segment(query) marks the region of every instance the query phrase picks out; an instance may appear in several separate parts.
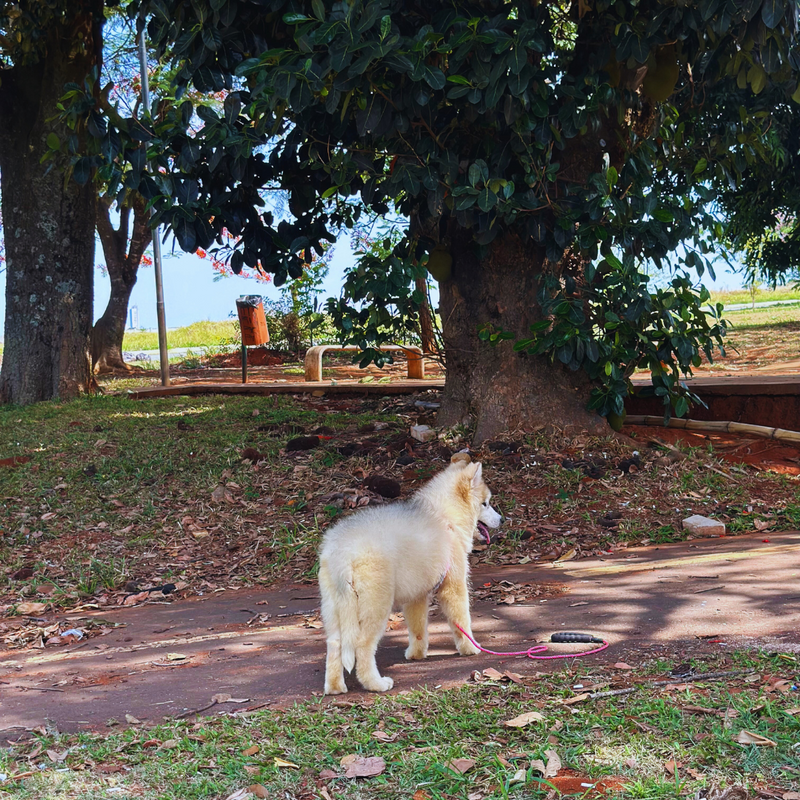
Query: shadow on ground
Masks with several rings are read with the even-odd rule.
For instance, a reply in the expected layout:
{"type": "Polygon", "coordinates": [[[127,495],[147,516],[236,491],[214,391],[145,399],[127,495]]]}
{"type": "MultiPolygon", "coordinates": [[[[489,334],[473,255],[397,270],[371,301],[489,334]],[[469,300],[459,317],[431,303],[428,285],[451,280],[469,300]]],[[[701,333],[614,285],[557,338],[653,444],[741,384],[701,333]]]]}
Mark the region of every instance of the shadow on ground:
{"type": "MultiPolygon", "coordinates": [[[[379,667],[394,678],[396,692],[422,686],[455,685],[469,679],[472,671],[491,666],[524,674],[570,669],[591,670],[623,660],[635,667],[660,658],[677,662],[743,647],[762,647],[784,651],[800,651],[800,533],[783,533],[764,539],[763,534],[631,549],[608,558],[546,566],[482,567],[472,575],[475,587],[498,580],[565,587],[565,591],[506,606],[482,599],[474,603],[473,622],[477,639],[492,650],[522,650],[560,630],[588,631],[607,639],[611,646],[601,654],[568,661],[539,661],[482,654],[468,659],[455,655],[445,621],[437,611],[432,612],[430,657],[423,662],[404,662],[406,635],[402,622],[387,633],[379,650],[379,667]]],[[[66,648],[0,652],[0,732],[49,724],[65,731],[104,727],[110,720],[125,721],[126,715],[153,722],[207,706],[215,694],[224,693],[244,703],[213,706],[205,714],[262,704],[283,705],[321,695],[324,665],[324,631],[313,626],[318,604],[316,585],[301,585],[278,591],[229,592],[177,602],[97,613],[106,620],[125,624],[106,636],[66,648]]],[[[559,652],[575,652],[581,646],[560,645],[559,652]]],[[[360,693],[352,679],[350,697],[356,701],[360,693]]]]}

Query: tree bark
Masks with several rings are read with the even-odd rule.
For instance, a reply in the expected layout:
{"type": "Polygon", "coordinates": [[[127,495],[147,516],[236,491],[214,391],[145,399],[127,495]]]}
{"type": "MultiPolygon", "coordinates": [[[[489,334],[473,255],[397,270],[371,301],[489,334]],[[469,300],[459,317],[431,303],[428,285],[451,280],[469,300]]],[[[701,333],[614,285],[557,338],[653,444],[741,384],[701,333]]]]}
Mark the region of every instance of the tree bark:
{"type": "Polygon", "coordinates": [[[416,278],[415,285],[416,289],[422,293],[425,298],[419,309],[419,319],[421,346],[424,353],[429,354],[433,354],[437,352],[436,342],[430,306],[428,302],[427,283],[424,277],[416,278]]]}
{"type": "Polygon", "coordinates": [[[92,364],[95,373],[103,374],[120,370],[130,371],[130,366],[124,361],[122,350],[130,296],[137,279],[142,257],[152,237],[144,200],[137,194],[130,205],[121,208],[119,228],[115,229],[111,223],[109,206],[102,202],[97,214],[97,228],[102,244],[111,286],[110,297],[105,311],[95,324],[92,333],[92,364]],[[133,228],[128,242],[128,228],[131,206],[134,212],[133,228]]]}
{"type": "Polygon", "coordinates": [[[492,244],[488,258],[479,260],[467,237],[454,236],[451,246],[453,261],[452,277],[440,284],[440,306],[446,357],[446,383],[437,422],[444,427],[462,423],[474,428],[475,444],[503,435],[541,429],[573,433],[585,430],[595,434],[607,434],[609,430],[605,420],[587,409],[592,384],[583,372],[573,372],[543,356],[529,356],[513,352],[513,341],[502,341],[495,346],[478,339],[478,327],[489,324],[524,338],[530,337],[530,325],[544,318],[535,295],[545,254],[533,245],[524,245],[514,234],[506,233],[492,244]]]}
{"type": "Polygon", "coordinates": [[[63,159],[41,161],[48,152],[47,136],[54,132],[63,143],[72,131],[52,119],[58,112],[56,105],[68,82],[82,83],[94,65],[99,67],[103,2],[84,0],[70,5],[71,17],[48,30],[42,54],[36,63],[15,66],[4,71],[0,91],[0,165],[3,180],[2,209],[5,231],[7,267],[5,345],[0,382],[0,401],[22,404],[57,398],[69,399],[94,388],[89,355],[89,338],[92,325],[95,208],[97,195],[91,181],[82,186],[65,176],[63,159]]]}

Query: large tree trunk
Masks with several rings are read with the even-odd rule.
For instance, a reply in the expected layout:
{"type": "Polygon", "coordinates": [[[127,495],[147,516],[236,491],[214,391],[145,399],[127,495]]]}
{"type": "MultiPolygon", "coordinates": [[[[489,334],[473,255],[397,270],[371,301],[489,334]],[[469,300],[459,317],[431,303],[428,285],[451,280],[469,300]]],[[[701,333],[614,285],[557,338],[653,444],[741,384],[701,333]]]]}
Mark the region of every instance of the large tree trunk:
{"type": "Polygon", "coordinates": [[[82,83],[92,67],[99,64],[102,1],[86,0],[70,4],[71,18],[47,31],[47,40],[39,62],[4,70],[0,90],[0,170],[2,174],[2,208],[5,231],[7,267],[5,345],[0,382],[0,401],[23,404],[56,398],[71,398],[94,387],[89,358],[89,339],[92,323],[95,212],[96,196],[92,182],[82,186],[65,176],[61,159],[41,161],[48,151],[47,136],[54,132],[63,143],[72,132],[52,119],[58,112],[56,105],[67,82],[82,83]]]}
{"type": "Polygon", "coordinates": [[[122,356],[122,349],[131,292],[137,280],[138,271],[144,252],[152,238],[144,201],[138,194],[132,201],[134,212],[133,229],[128,243],[128,225],[131,206],[125,206],[120,210],[120,226],[115,229],[111,222],[109,205],[102,203],[97,216],[97,228],[102,244],[111,286],[109,301],[103,315],[95,323],[92,333],[92,364],[95,372],[99,374],[131,369],[122,356]]]}
{"type": "Polygon", "coordinates": [[[495,346],[478,339],[479,326],[489,324],[513,333],[520,338],[530,337],[530,324],[542,319],[542,312],[536,300],[537,281],[544,259],[544,253],[534,246],[524,246],[515,235],[506,233],[492,244],[488,258],[479,260],[467,237],[452,237],[453,268],[451,278],[440,284],[440,305],[446,356],[446,384],[437,424],[444,426],[465,423],[475,428],[475,444],[505,434],[540,429],[573,432],[587,430],[593,433],[609,433],[604,419],[587,410],[591,385],[584,372],[574,372],[541,356],[530,356],[514,353],[512,341],[504,341],[495,346]]]}

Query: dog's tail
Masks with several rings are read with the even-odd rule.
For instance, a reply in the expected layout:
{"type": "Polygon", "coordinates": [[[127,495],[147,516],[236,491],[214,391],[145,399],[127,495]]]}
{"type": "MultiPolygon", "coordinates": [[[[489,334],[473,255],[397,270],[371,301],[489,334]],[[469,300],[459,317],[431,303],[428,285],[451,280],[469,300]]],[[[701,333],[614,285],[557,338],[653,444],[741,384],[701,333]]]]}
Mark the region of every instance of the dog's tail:
{"type": "Polygon", "coordinates": [[[341,586],[339,613],[339,626],[341,634],[342,663],[346,671],[350,672],[354,669],[356,645],[359,633],[358,596],[351,580],[341,586]]]}

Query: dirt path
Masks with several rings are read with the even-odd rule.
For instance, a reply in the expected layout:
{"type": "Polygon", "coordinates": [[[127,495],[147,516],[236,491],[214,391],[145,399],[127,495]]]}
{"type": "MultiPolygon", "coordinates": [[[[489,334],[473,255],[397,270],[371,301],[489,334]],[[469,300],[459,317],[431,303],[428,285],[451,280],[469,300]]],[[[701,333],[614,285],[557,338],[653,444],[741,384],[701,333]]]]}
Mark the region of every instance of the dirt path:
{"type": "MultiPolygon", "coordinates": [[[[607,638],[611,645],[604,653],[574,662],[539,661],[483,655],[468,659],[456,657],[443,619],[437,611],[432,615],[430,656],[425,662],[404,663],[405,626],[394,621],[379,651],[379,665],[394,677],[396,692],[422,685],[452,685],[468,680],[472,671],[491,666],[527,674],[537,670],[598,669],[622,661],[636,667],[660,657],[677,663],[736,646],[766,646],[800,653],[800,532],[707,540],[627,550],[613,557],[537,567],[479,568],[472,577],[475,589],[474,626],[478,639],[489,649],[521,649],[557,630],[589,631],[607,638]],[[513,595],[514,603],[497,604],[513,595]]],[[[283,704],[320,695],[323,677],[325,637],[318,625],[316,586],[300,585],[277,591],[226,592],[175,603],[101,612],[105,620],[125,624],[106,636],[68,647],[25,651],[0,651],[0,731],[51,724],[64,731],[103,727],[111,718],[124,723],[127,715],[152,722],[208,705],[213,695],[224,692],[246,703],[228,703],[206,710],[206,714],[265,704],[283,704]]],[[[352,690],[348,698],[357,701],[359,693],[352,690]]]]}

